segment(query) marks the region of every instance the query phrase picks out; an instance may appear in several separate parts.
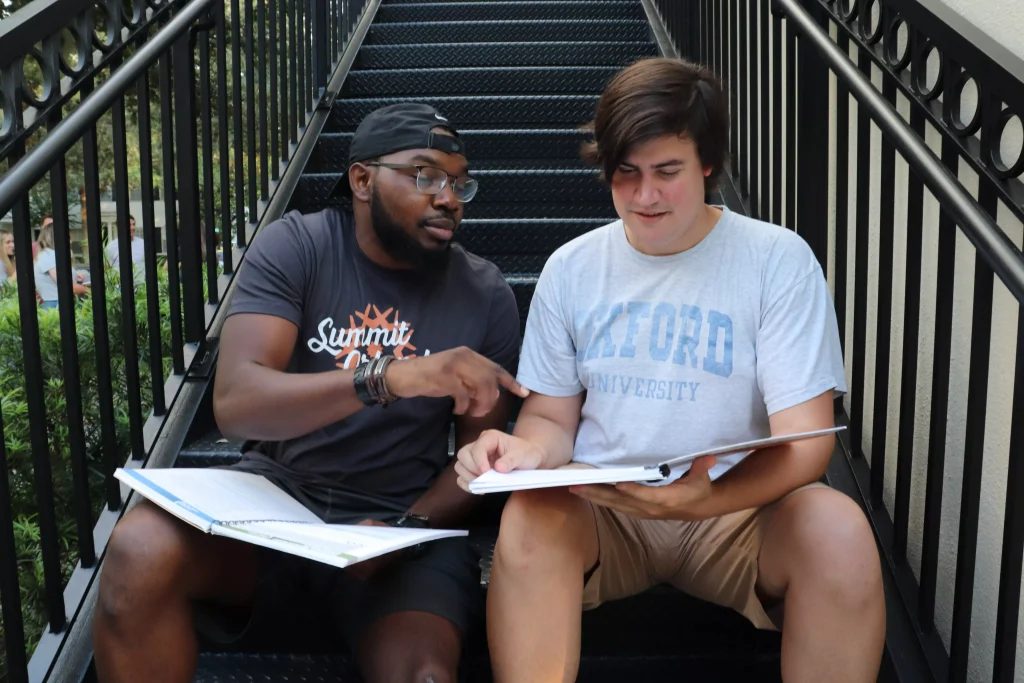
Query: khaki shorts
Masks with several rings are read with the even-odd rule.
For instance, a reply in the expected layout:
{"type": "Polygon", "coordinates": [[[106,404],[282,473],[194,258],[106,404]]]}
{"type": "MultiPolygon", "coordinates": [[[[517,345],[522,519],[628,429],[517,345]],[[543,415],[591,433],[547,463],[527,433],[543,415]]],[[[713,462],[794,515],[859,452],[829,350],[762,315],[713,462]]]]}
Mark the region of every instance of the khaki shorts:
{"type": "Polygon", "coordinates": [[[602,506],[593,506],[599,541],[599,560],[584,586],[583,609],[592,609],[603,603],[629,597],[661,583],[671,585],[690,595],[738,611],[759,629],[778,630],[777,622],[768,613],[755,591],[758,569],[758,556],[767,527],[779,502],[800,490],[826,486],[818,481],[796,490],[780,500],[762,508],[746,510],[699,522],[636,519],[602,506]]]}

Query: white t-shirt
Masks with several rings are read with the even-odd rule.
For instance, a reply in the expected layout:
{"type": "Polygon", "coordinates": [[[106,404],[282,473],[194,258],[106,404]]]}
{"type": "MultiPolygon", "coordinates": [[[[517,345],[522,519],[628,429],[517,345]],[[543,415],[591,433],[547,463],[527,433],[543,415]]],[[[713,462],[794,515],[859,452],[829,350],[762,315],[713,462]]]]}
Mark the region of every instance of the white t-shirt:
{"type": "MultiPolygon", "coordinates": [[[[650,465],[691,452],[770,435],[769,416],[831,390],[847,391],[834,306],[822,270],[806,242],[789,230],[725,211],[707,238],[687,251],[667,256],[646,256],[629,245],[621,220],[599,228],[559,248],[545,264],[530,308],[518,374],[519,381],[533,391],[552,396],[572,396],[586,390],[573,460],[597,466],[650,465]]],[[[721,456],[710,474],[715,479],[746,456],[721,456]]],[[[673,479],[685,472],[686,466],[673,469],[673,479]]]]}
{"type": "Polygon", "coordinates": [[[55,253],[54,249],[44,249],[40,250],[34,263],[34,275],[36,290],[43,301],[56,301],[58,297],[57,285],[54,279],[49,275],[49,271],[56,268],[55,253]]]}
{"type": "MultiPolygon", "coordinates": [[[[144,258],[145,254],[144,249],[144,241],[141,237],[136,237],[131,240],[131,258],[133,265],[133,272],[135,284],[140,284],[144,281],[145,267],[144,258]]],[[[107,244],[105,249],[107,261],[110,266],[114,268],[119,268],[119,252],[118,239],[115,238],[107,244]]]]}

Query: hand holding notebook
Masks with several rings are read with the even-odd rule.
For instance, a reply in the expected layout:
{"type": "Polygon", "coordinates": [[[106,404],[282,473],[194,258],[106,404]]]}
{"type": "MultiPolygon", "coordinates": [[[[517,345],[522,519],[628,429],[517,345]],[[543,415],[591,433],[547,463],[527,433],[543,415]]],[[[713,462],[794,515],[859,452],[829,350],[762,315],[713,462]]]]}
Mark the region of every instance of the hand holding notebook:
{"type": "Polygon", "coordinates": [[[646,466],[593,468],[573,463],[558,468],[542,470],[532,469],[516,470],[506,473],[489,470],[469,483],[468,488],[471,493],[481,494],[540,488],[561,487],[591,484],[604,484],[628,482],[658,482],[669,477],[673,468],[691,462],[700,457],[710,455],[723,455],[752,451],[790,442],[831,434],[846,429],[841,426],[825,429],[771,437],[727,445],[692,453],[646,466]]]}

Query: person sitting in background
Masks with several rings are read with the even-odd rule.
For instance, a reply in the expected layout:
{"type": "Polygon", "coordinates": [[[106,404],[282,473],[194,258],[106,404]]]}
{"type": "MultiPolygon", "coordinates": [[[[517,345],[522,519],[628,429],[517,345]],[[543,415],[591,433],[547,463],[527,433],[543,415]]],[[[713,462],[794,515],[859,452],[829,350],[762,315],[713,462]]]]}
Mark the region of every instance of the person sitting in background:
{"type": "Polygon", "coordinates": [[[13,234],[5,230],[0,230],[0,270],[0,274],[6,282],[16,282],[15,252],[15,246],[13,234]]]}
{"type": "MultiPolygon", "coordinates": [[[[53,223],[51,219],[40,231],[37,242],[38,250],[35,255],[34,268],[35,286],[42,308],[56,308],[58,304],[58,297],[55,244],[53,232],[53,223]]],[[[90,289],[81,284],[85,278],[85,273],[78,272],[73,283],[73,291],[75,295],[86,295],[90,289]]]]}

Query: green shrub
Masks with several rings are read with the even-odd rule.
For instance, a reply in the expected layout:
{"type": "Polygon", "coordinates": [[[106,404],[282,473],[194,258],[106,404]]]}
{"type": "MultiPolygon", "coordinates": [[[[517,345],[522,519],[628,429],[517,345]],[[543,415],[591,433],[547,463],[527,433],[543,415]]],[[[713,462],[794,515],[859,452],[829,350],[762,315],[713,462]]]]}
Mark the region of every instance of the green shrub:
{"type": "MultiPolygon", "coordinates": [[[[0,289],[0,396],[15,533],[21,602],[28,652],[32,652],[47,621],[33,472],[20,319],[16,288],[5,284],[0,289]]],[[[65,390],[59,314],[56,309],[37,309],[42,357],[44,401],[63,576],[65,584],[78,559],[65,390]]],[[[118,464],[127,459],[130,449],[128,406],[124,340],[134,337],[137,341],[143,420],[148,416],[152,403],[150,376],[149,333],[145,285],[136,288],[136,329],[123,330],[121,294],[116,270],[107,269],[106,299],[118,464]]],[[[105,503],[102,461],[96,349],[91,298],[81,300],[76,309],[76,329],[83,416],[93,520],[105,503]]],[[[166,273],[161,265],[158,270],[163,378],[170,372],[170,317],[166,273]]],[[[7,680],[2,623],[0,624],[0,681],[7,680]]]]}

